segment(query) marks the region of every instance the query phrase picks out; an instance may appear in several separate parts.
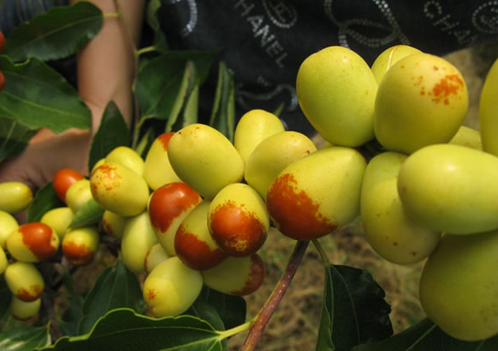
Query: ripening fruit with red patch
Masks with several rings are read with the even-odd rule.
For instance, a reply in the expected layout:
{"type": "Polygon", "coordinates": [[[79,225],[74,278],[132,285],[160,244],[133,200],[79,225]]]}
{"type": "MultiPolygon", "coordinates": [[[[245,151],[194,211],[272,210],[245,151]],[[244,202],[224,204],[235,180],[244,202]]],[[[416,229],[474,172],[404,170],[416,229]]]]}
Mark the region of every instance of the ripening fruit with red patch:
{"type": "Polygon", "coordinates": [[[159,241],[163,246],[168,254],[171,256],[176,256],[175,243],[175,235],[180,225],[189,213],[193,209],[203,200],[198,193],[185,183],[179,182],[174,182],[162,186],[153,192],[149,201],[148,210],[152,227],[159,241]]]}
{"type": "Polygon", "coordinates": [[[92,194],[89,179],[83,178],[73,183],[67,190],[65,198],[67,206],[75,213],[84,205],[89,201],[93,199],[93,195],[92,194]]]}
{"type": "Polygon", "coordinates": [[[143,176],[151,189],[155,190],[166,184],[174,182],[181,182],[181,180],[175,172],[172,167],[169,160],[167,151],[169,142],[174,133],[175,132],[169,132],[159,135],[153,142],[146,156],[144,165],[143,176]]]}
{"type": "Polygon", "coordinates": [[[81,227],[68,230],[62,241],[62,250],[64,255],[68,261],[75,265],[86,265],[92,262],[98,249],[99,243],[99,235],[97,230],[98,229],[92,226],[81,227]]]}
{"type": "Polygon", "coordinates": [[[149,198],[149,188],[143,177],[130,169],[120,164],[105,163],[94,170],[91,175],[90,180],[92,194],[97,203],[106,209],[124,217],[128,217],[137,215],[141,213],[146,209],[149,198]]]}
{"type": "Polygon", "coordinates": [[[68,207],[58,207],[60,208],[55,208],[48,211],[44,214],[40,220],[40,222],[48,225],[55,231],[61,241],[68,229],[70,224],[74,218],[74,214],[72,210],[68,207]]]}
{"type": "Polygon", "coordinates": [[[195,123],[183,128],[173,135],[168,145],[168,156],[171,164],[176,174],[186,183],[206,199],[211,199],[224,187],[229,184],[239,182],[242,180],[244,172],[244,163],[240,155],[228,138],[214,128],[207,125],[195,123]]]}
{"type": "Polygon", "coordinates": [[[297,240],[312,240],[331,233],[337,228],[349,223],[359,215],[360,193],[362,180],[366,165],[366,161],[359,152],[352,148],[332,146],[315,152],[296,161],[285,168],[272,183],[267,193],[266,202],[267,207],[274,224],[284,235],[297,240]]]}
{"type": "Polygon", "coordinates": [[[117,238],[122,238],[126,225],[128,218],[119,215],[112,212],[108,210],[105,210],[102,219],[103,228],[106,233],[113,236],[117,238]]]}
{"type": "Polygon", "coordinates": [[[83,174],[73,169],[65,168],[60,170],[54,175],[53,182],[53,186],[54,190],[57,195],[63,202],[67,204],[66,199],[66,193],[70,186],[76,182],[84,178],[83,174]]]}
{"type": "Polygon", "coordinates": [[[14,216],[13,216],[9,213],[4,211],[0,211],[0,246],[4,248],[6,247],[6,243],[7,239],[11,233],[19,227],[19,225],[17,221],[14,216]]]}
{"type": "Polygon", "coordinates": [[[5,85],[5,78],[2,72],[0,70],[0,92],[2,91],[5,85]]]}
{"type": "Polygon", "coordinates": [[[58,235],[50,226],[40,222],[32,222],[20,226],[10,234],[6,242],[6,248],[15,259],[24,262],[38,262],[52,257],[58,250],[60,242],[58,235]]]}
{"type": "Polygon", "coordinates": [[[231,256],[248,256],[260,249],[264,243],[268,234],[270,222],[269,216],[264,202],[260,195],[249,185],[241,183],[235,183],[227,186],[218,193],[212,201],[209,208],[208,221],[209,229],[213,238],[223,251],[231,256]]]}
{"type": "Polygon", "coordinates": [[[1,30],[0,33],[0,52],[1,54],[5,46],[5,37],[1,30]]]}
{"type": "Polygon", "coordinates": [[[146,273],[148,274],[158,265],[170,257],[160,243],[156,243],[149,249],[145,257],[144,264],[144,268],[146,273]]]}
{"type": "Polygon", "coordinates": [[[25,184],[20,182],[14,181],[0,183],[0,211],[4,211],[13,214],[20,212],[26,209],[31,203],[33,199],[33,193],[31,189],[25,184]]]}
{"type": "Polygon", "coordinates": [[[124,146],[120,146],[113,149],[110,153],[106,155],[105,159],[105,163],[120,164],[132,170],[141,176],[143,174],[144,166],[144,161],[140,155],[133,149],[129,147],[124,146]]]}
{"type": "Polygon", "coordinates": [[[143,292],[143,296],[146,303],[156,317],[176,316],[181,314],[187,310],[194,302],[200,294],[203,283],[201,273],[188,267],[177,257],[172,257],[164,261],[154,268],[144,281],[143,292]]]}
{"type": "Polygon", "coordinates": [[[193,269],[200,270],[210,269],[223,261],[227,256],[216,243],[211,236],[208,226],[208,212],[210,203],[207,199],[195,207],[182,222],[176,233],[175,240],[175,248],[177,256],[188,266],[193,269]]]}
{"type": "Polygon", "coordinates": [[[264,280],[266,272],[264,262],[258,254],[252,254],[251,256],[243,257],[229,257],[219,265],[209,270],[201,272],[203,280],[206,286],[223,293],[242,296],[250,294],[258,290],[264,280]]]}
{"type": "Polygon", "coordinates": [[[15,296],[12,296],[10,307],[11,313],[14,318],[21,320],[26,320],[35,317],[39,313],[41,305],[41,297],[33,301],[24,301],[20,299],[15,296]]]}
{"type": "Polygon", "coordinates": [[[155,234],[152,228],[147,210],[134,217],[128,219],[124,231],[121,242],[121,252],[123,263],[132,271],[136,273],[141,273],[145,271],[144,263],[147,254],[151,247],[158,242],[155,234]]]}
{"type": "Polygon", "coordinates": [[[19,262],[10,263],[4,274],[7,285],[12,294],[23,301],[34,301],[40,297],[45,287],[43,277],[34,264],[26,262],[19,262]]]}

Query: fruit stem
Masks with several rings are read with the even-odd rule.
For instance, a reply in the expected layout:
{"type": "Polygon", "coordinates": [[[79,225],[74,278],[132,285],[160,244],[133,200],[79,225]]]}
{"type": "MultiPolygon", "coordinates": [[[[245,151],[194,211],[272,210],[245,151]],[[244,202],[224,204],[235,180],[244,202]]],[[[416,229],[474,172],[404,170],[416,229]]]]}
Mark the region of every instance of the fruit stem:
{"type": "Polygon", "coordinates": [[[286,292],[303,258],[310,241],[297,241],[293,252],[289,259],[286,269],[270,296],[256,316],[249,332],[241,349],[241,351],[250,351],[254,350],[266,326],[286,292]]]}
{"type": "Polygon", "coordinates": [[[325,267],[329,267],[330,266],[330,262],[323,247],[319,241],[317,240],[319,239],[316,239],[312,241],[320,256],[323,264],[325,267]]]}
{"type": "Polygon", "coordinates": [[[245,331],[249,329],[252,323],[252,321],[248,321],[248,322],[232,328],[225,331],[220,331],[219,334],[218,340],[220,341],[228,338],[241,332],[245,331]]]}
{"type": "Polygon", "coordinates": [[[135,56],[138,57],[143,54],[146,53],[156,51],[156,47],[154,46],[149,46],[147,47],[146,47],[139,49],[135,51],[135,56]]]}

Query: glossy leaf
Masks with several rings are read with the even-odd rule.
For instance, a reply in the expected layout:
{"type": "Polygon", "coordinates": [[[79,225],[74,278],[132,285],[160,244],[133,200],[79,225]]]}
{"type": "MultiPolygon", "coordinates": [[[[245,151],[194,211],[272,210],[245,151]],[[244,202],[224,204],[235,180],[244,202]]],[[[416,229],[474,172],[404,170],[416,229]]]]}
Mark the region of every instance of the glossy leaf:
{"type": "Polygon", "coordinates": [[[110,310],[122,307],[127,307],[141,313],[143,307],[143,303],[142,292],[136,275],[126,268],[121,260],[116,260],[114,265],[104,270],[98,277],[93,287],[86,297],[82,308],[83,316],[80,322],[77,334],[81,335],[89,332],[97,320],[110,310]]]}
{"type": "Polygon", "coordinates": [[[34,135],[35,131],[12,119],[0,117],[0,163],[7,159],[20,154],[26,147],[31,137],[34,135]]]}
{"type": "Polygon", "coordinates": [[[226,329],[230,329],[242,324],[246,321],[246,310],[247,312],[246,302],[244,298],[240,296],[229,295],[204,287],[201,293],[201,298],[216,309],[222,320],[226,329]]]}
{"type": "Polygon", "coordinates": [[[65,269],[63,279],[64,285],[67,291],[66,301],[69,305],[67,309],[63,314],[60,323],[59,323],[62,334],[68,336],[73,336],[77,335],[78,331],[78,324],[82,317],[83,296],[75,291],[73,278],[69,272],[65,269]]]}
{"type": "Polygon", "coordinates": [[[346,351],[359,344],[392,336],[392,326],[389,319],[390,307],[384,299],[385,294],[381,287],[375,282],[369,273],[353,267],[330,265],[326,271],[326,279],[324,290],[323,305],[316,350],[323,351],[329,350],[346,351]]]}
{"type": "Polygon", "coordinates": [[[352,349],[352,351],[383,351],[387,350],[392,351],[473,351],[493,351],[498,350],[498,336],[486,340],[473,342],[468,342],[455,339],[447,335],[430,320],[425,319],[420,322],[398,334],[384,340],[357,346],[352,349]]]}
{"type": "Polygon", "coordinates": [[[100,126],[93,138],[90,150],[89,161],[89,170],[91,170],[97,161],[107,156],[108,153],[118,146],[129,146],[131,142],[129,130],[125,121],[115,102],[111,101],[107,105],[102,117],[100,126]]]}
{"type": "Polygon", "coordinates": [[[33,58],[23,64],[14,64],[3,54],[0,58],[0,69],[4,74],[6,83],[0,95],[0,116],[19,122],[28,129],[33,130],[45,127],[57,133],[61,132],[69,128],[89,129],[91,125],[91,113],[74,88],[58,73],[38,59],[33,58]]]}
{"type": "Polygon", "coordinates": [[[52,346],[38,351],[54,350],[59,351],[116,351],[129,350],[152,351],[166,351],[170,350],[197,351],[207,350],[212,351],[222,351],[221,336],[211,325],[204,321],[192,316],[184,316],[155,319],[138,314],[128,309],[117,309],[110,312],[102,318],[98,322],[89,334],[78,337],[69,338],[65,337],[60,339],[52,346]]]}
{"type": "Polygon", "coordinates": [[[235,115],[234,90],[233,77],[231,73],[223,62],[220,62],[219,67],[218,79],[214,103],[210,120],[209,125],[215,128],[225,135],[232,142],[234,137],[235,121],[234,123],[235,115]]]}
{"type": "Polygon", "coordinates": [[[31,57],[36,57],[44,61],[64,58],[74,53],[96,35],[99,31],[103,22],[103,15],[99,8],[88,2],[77,2],[74,6],[54,7],[50,10],[33,18],[30,22],[25,22],[13,29],[6,41],[5,51],[2,53],[9,56],[15,61],[23,61],[31,57]]]}
{"type": "Polygon", "coordinates": [[[55,192],[51,181],[37,191],[34,197],[33,201],[30,205],[28,209],[28,213],[27,222],[36,222],[40,221],[43,215],[48,211],[54,208],[59,207],[64,207],[65,205],[60,199],[55,192]]]}
{"type": "Polygon", "coordinates": [[[74,217],[69,226],[71,228],[75,228],[93,225],[97,224],[102,218],[105,209],[92,198],[91,198],[75,213],[74,217]]]}
{"type": "Polygon", "coordinates": [[[0,350],[5,351],[32,351],[36,348],[44,347],[50,344],[51,340],[48,326],[36,327],[28,326],[24,326],[5,331],[0,334],[0,350]]]}

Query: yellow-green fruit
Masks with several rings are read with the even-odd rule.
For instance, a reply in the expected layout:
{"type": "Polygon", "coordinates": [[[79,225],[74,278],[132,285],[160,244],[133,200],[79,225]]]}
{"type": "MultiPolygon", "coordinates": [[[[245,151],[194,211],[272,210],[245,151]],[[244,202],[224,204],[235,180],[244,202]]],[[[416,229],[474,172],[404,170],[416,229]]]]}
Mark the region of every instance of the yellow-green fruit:
{"type": "Polygon", "coordinates": [[[297,96],[301,109],[311,124],[326,140],[335,145],[358,147],[374,138],[373,127],[374,104],[378,84],[370,68],[363,58],[348,48],[337,46],[332,46],[321,50],[307,57],[302,63],[297,74],[296,83],[297,96]]]}
{"type": "Polygon", "coordinates": [[[103,228],[106,233],[113,236],[117,238],[122,238],[124,231],[128,218],[119,215],[112,212],[108,210],[105,210],[102,219],[103,228]]]}
{"type": "Polygon", "coordinates": [[[136,273],[141,273],[145,271],[145,258],[150,248],[158,242],[157,238],[152,228],[147,210],[128,220],[123,233],[121,244],[121,252],[123,263],[132,271],[136,273]]]}
{"type": "Polygon", "coordinates": [[[146,209],[149,197],[149,187],[143,178],[135,172],[125,166],[118,164],[105,163],[93,171],[90,178],[92,196],[105,209],[125,217],[135,216],[141,213],[146,209]]]}
{"type": "Polygon", "coordinates": [[[92,262],[98,249],[99,243],[99,235],[97,230],[98,229],[92,226],[81,227],[68,230],[62,241],[62,250],[64,255],[68,261],[75,265],[86,265],[92,262]]]}
{"type": "Polygon", "coordinates": [[[20,226],[10,234],[6,242],[6,248],[15,259],[24,262],[39,262],[47,259],[53,256],[58,250],[60,243],[59,237],[51,227],[41,222],[31,222],[20,226]]]}
{"type": "Polygon", "coordinates": [[[66,193],[66,203],[69,208],[75,213],[84,205],[92,199],[91,184],[89,180],[85,178],[83,178],[70,185],[66,193]]]}
{"type": "Polygon", "coordinates": [[[209,287],[213,289],[224,293],[241,296],[250,294],[258,290],[264,280],[266,274],[264,263],[260,256],[256,253],[249,256],[243,257],[229,257],[219,265],[211,269],[201,272],[204,283],[209,287]]]}
{"type": "Polygon", "coordinates": [[[397,62],[401,59],[407,56],[418,53],[422,53],[421,51],[413,47],[406,45],[396,45],[387,49],[380,54],[375,60],[371,68],[376,79],[380,84],[380,82],[387,71],[397,62]]]}
{"type": "Polygon", "coordinates": [[[444,235],[436,250],[430,256],[423,269],[420,280],[420,302],[428,317],[438,325],[443,331],[457,339],[468,341],[474,341],[488,338],[494,336],[498,333],[498,277],[494,269],[498,264],[498,232],[493,232],[464,236],[444,235]]]}
{"type": "Polygon", "coordinates": [[[145,270],[147,274],[151,272],[156,266],[170,257],[166,252],[162,245],[159,243],[157,243],[150,248],[146,255],[144,264],[145,270]]]}
{"type": "Polygon", "coordinates": [[[0,246],[3,248],[7,247],[6,246],[6,241],[8,237],[13,231],[17,229],[19,225],[17,221],[10,213],[3,211],[0,210],[0,246]]]}
{"type": "Polygon", "coordinates": [[[171,257],[155,267],[145,280],[143,288],[143,296],[146,303],[156,317],[176,316],[186,311],[194,302],[201,292],[203,282],[201,273],[188,267],[177,257],[171,257]]]}
{"type": "Polygon", "coordinates": [[[374,125],[375,135],[378,141],[388,150],[409,154],[426,145],[449,142],[457,132],[465,118],[468,107],[468,93],[464,79],[458,69],[443,58],[428,54],[423,53],[410,55],[398,61],[384,76],[379,86],[376,97],[374,125]]]}
{"type": "Polygon", "coordinates": [[[434,230],[454,234],[469,234],[493,230],[498,228],[498,185],[496,178],[498,171],[498,158],[490,154],[463,146],[448,144],[439,144],[425,147],[410,155],[400,169],[398,181],[398,191],[406,213],[411,218],[421,225],[434,230]]]}
{"type": "Polygon", "coordinates": [[[36,316],[40,310],[41,304],[41,298],[35,299],[37,300],[27,302],[20,299],[13,295],[10,307],[12,316],[18,319],[23,320],[29,319],[36,316]]]}
{"type": "Polygon", "coordinates": [[[23,301],[34,301],[40,297],[45,287],[43,278],[42,276],[34,264],[25,262],[15,262],[8,265],[8,266],[4,274],[7,285],[12,294],[23,301]]]}
{"type": "Polygon", "coordinates": [[[209,206],[209,212],[207,216],[209,230],[213,239],[225,253],[231,256],[248,256],[258,251],[267,239],[270,223],[270,218],[263,199],[251,186],[241,183],[235,183],[227,186],[220,191],[214,198],[209,206]]]}
{"type": "Polygon", "coordinates": [[[4,273],[9,263],[8,262],[7,256],[4,249],[2,248],[0,248],[0,275],[4,273]]]}
{"type": "Polygon", "coordinates": [[[267,207],[274,224],[284,235],[297,240],[310,240],[323,236],[352,221],[359,215],[360,205],[360,193],[362,180],[366,164],[364,157],[356,149],[334,146],[325,149],[319,150],[294,162],[285,168],[273,181],[267,193],[266,200],[267,207]]]}
{"type": "Polygon", "coordinates": [[[153,142],[146,156],[144,167],[143,176],[151,189],[155,190],[165,184],[181,181],[171,166],[168,156],[167,148],[168,148],[169,141],[174,134],[174,132],[160,134],[153,142]]]}
{"type": "Polygon", "coordinates": [[[202,124],[191,124],[177,132],[171,139],[168,146],[168,155],[172,166],[178,176],[186,183],[206,199],[211,199],[224,187],[229,184],[239,182],[242,180],[244,173],[244,163],[238,152],[230,141],[221,133],[212,127],[202,124]]]}
{"type": "Polygon", "coordinates": [[[497,136],[498,130],[498,98],[497,100],[498,92],[498,58],[493,64],[486,77],[481,92],[479,107],[479,114],[480,132],[483,146],[483,150],[492,154],[498,156],[498,140],[497,136]]]}
{"type": "Polygon", "coordinates": [[[275,115],[262,109],[253,109],[243,115],[237,124],[234,136],[234,145],[245,163],[248,158],[261,141],[274,134],[283,132],[285,129],[280,119],[275,115]]]}
{"type": "Polygon", "coordinates": [[[0,211],[4,211],[12,214],[20,212],[24,210],[29,206],[33,199],[33,192],[26,184],[19,182],[12,181],[0,183],[0,211]]]}
{"type": "Polygon", "coordinates": [[[411,264],[420,261],[425,258],[433,251],[440,239],[440,233],[426,228],[415,223],[405,215],[397,190],[397,181],[399,170],[407,156],[394,152],[385,152],[374,157],[368,164],[364,175],[361,196],[360,212],[363,229],[366,239],[372,247],[380,256],[389,261],[398,264],[411,264]]]}
{"type": "Polygon", "coordinates": [[[293,162],[317,150],[315,144],[305,135],[298,132],[290,131],[285,131],[273,135],[265,139],[256,147],[247,160],[244,177],[247,183],[257,190],[264,199],[271,183],[280,172],[287,166],[293,162]]]}
{"type": "Polygon", "coordinates": [[[127,167],[135,172],[140,175],[144,174],[143,173],[144,167],[144,161],[140,155],[133,149],[129,147],[124,146],[120,146],[113,149],[105,158],[105,163],[120,164],[127,167]]]}
{"type": "Polygon", "coordinates": [[[55,231],[61,241],[69,227],[70,224],[74,218],[74,212],[68,207],[61,207],[59,208],[55,208],[48,211],[44,214],[40,220],[40,222],[49,225],[55,231]]]}
{"type": "Polygon", "coordinates": [[[474,149],[478,150],[482,150],[482,145],[480,132],[472,128],[465,126],[461,126],[455,136],[451,139],[449,143],[468,147],[474,149]]]}

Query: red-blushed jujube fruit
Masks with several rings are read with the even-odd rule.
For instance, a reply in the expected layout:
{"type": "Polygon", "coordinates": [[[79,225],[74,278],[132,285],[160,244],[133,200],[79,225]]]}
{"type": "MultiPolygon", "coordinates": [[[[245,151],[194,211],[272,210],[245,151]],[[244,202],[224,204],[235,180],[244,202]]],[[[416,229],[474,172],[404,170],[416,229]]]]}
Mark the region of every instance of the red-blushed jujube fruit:
{"type": "Polygon", "coordinates": [[[168,132],[160,135],[153,142],[146,156],[144,167],[143,176],[151,189],[155,190],[166,184],[174,182],[182,182],[171,166],[168,156],[168,152],[167,152],[169,141],[174,134],[174,132],[168,132]]]}
{"type": "Polygon", "coordinates": [[[12,294],[23,301],[34,301],[40,297],[45,287],[45,283],[41,274],[33,263],[23,262],[18,261],[9,264],[4,274],[7,285],[12,294]]]}
{"type": "Polygon", "coordinates": [[[4,248],[6,247],[6,242],[8,237],[13,231],[19,227],[19,225],[15,217],[13,216],[9,213],[4,211],[0,211],[0,246],[4,248]]]}
{"type": "Polygon", "coordinates": [[[114,213],[106,209],[103,214],[102,221],[103,228],[106,233],[113,236],[117,238],[122,238],[123,233],[127,223],[128,217],[124,217],[114,213]]]}
{"type": "Polygon", "coordinates": [[[181,223],[184,219],[202,200],[201,196],[187,184],[180,182],[175,182],[166,184],[155,190],[151,196],[148,206],[148,211],[153,229],[159,241],[163,246],[168,254],[171,256],[176,256],[175,243],[175,235],[181,223]]]}
{"type": "Polygon", "coordinates": [[[66,199],[66,193],[70,186],[76,182],[85,178],[79,171],[73,169],[67,168],[63,168],[56,172],[53,178],[53,186],[54,190],[57,195],[63,202],[67,204],[66,199]]]}
{"type": "Polygon", "coordinates": [[[35,317],[39,313],[41,306],[41,297],[33,301],[24,301],[20,299],[15,296],[12,296],[10,307],[11,313],[14,318],[21,320],[26,320],[35,317]]]}
{"type": "Polygon", "coordinates": [[[82,227],[70,229],[67,231],[62,241],[62,251],[67,260],[74,265],[86,265],[92,262],[99,247],[99,236],[97,228],[92,226],[85,227],[82,227]]]}
{"type": "Polygon", "coordinates": [[[1,54],[4,49],[6,40],[5,41],[5,37],[2,31],[0,31],[0,52],[1,54]]]}
{"type": "Polygon", "coordinates": [[[162,245],[159,243],[157,243],[151,247],[148,251],[145,257],[144,266],[145,272],[148,274],[159,264],[164,261],[170,257],[166,252],[162,245]]]}
{"type": "Polygon", "coordinates": [[[209,270],[203,271],[201,273],[205,285],[213,289],[223,293],[242,296],[250,294],[258,290],[264,280],[266,272],[264,262],[258,254],[254,254],[244,257],[229,257],[219,265],[209,270]]]}
{"type": "Polygon", "coordinates": [[[357,151],[351,148],[332,146],[315,152],[296,161],[285,168],[271,184],[266,197],[266,205],[274,224],[284,235],[297,240],[311,240],[329,234],[339,227],[349,223],[359,215],[361,185],[366,164],[364,157],[357,151]]]}
{"type": "Polygon", "coordinates": [[[33,193],[30,187],[23,183],[15,181],[9,181],[0,183],[0,211],[4,211],[13,214],[18,213],[26,209],[31,203],[33,199],[33,193]]]}
{"type": "Polygon", "coordinates": [[[129,218],[126,224],[121,241],[121,254],[124,265],[135,273],[143,273],[145,270],[144,264],[146,256],[151,247],[158,242],[157,238],[152,228],[148,213],[145,211],[138,215],[130,218],[129,218]]]}
{"type": "Polygon", "coordinates": [[[177,256],[181,259],[183,263],[195,270],[204,270],[209,269],[221,263],[228,256],[220,248],[213,239],[208,228],[208,213],[210,204],[210,200],[205,200],[196,206],[187,216],[182,222],[177,231],[175,237],[175,249],[177,256]]]}
{"type": "Polygon", "coordinates": [[[149,198],[149,188],[143,177],[130,169],[120,164],[105,163],[94,170],[90,176],[91,190],[92,194],[96,202],[100,204],[105,209],[125,217],[135,216],[141,213],[146,209],[149,198]]]}
{"type": "Polygon", "coordinates": [[[80,208],[93,199],[93,196],[91,190],[91,186],[90,182],[86,177],[77,181],[70,185],[66,192],[65,198],[67,206],[76,214],[80,208]]]}
{"type": "Polygon", "coordinates": [[[228,138],[214,128],[207,125],[195,123],[184,127],[173,135],[168,145],[168,156],[172,167],[177,175],[186,183],[206,199],[211,199],[224,187],[229,184],[240,182],[244,174],[244,163],[240,155],[228,138]]]}
{"type": "Polygon", "coordinates": [[[140,155],[133,149],[129,147],[125,146],[120,146],[115,148],[105,156],[105,163],[120,164],[132,170],[138,174],[142,176],[144,168],[144,161],[140,155]]]}
{"type": "Polygon", "coordinates": [[[0,71],[0,92],[2,91],[5,85],[5,78],[4,74],[0,71]]]}
{"type": "Polygon", "coordinates": [[[156,317],[176,316],[181,314],[187,310],[194,302],[200,294],[203,284],[201,273],[188,267],[177,257],[171,257],[156,266],[144,281],[143,290],[143,296],[146,303],[156,317]]]}
{"type": "Polygon", "coordinates": [[[263,199],[251,186],[241,183],[235,183],[224,187],[214,198],[209,207],[208,220],[209,230],[214,240],[225,253],[231,256],[248,256],[258,251],[262,246],[267,238],[270,224],[270,218],[263,199]]]}
{"type": "Polygon", "coordinates": [[[58,250],[60,243],[59,235],[49,226],[40,222],[32,222],[20,226],[10,234],[6,242],[6,248],[16,260],[26,262],[39,262],[47,259],[53,256],[58,250]]]}
{"type": "Polygon", "coordinates": [[[58,207],[60,208],[55,208],[48,211],[44,214],[40,220],[40,222],[49,225],[55,231],[61,241],[69,227],[70,224],[74,218],[74,212],[68,207],[58,207]]]}

